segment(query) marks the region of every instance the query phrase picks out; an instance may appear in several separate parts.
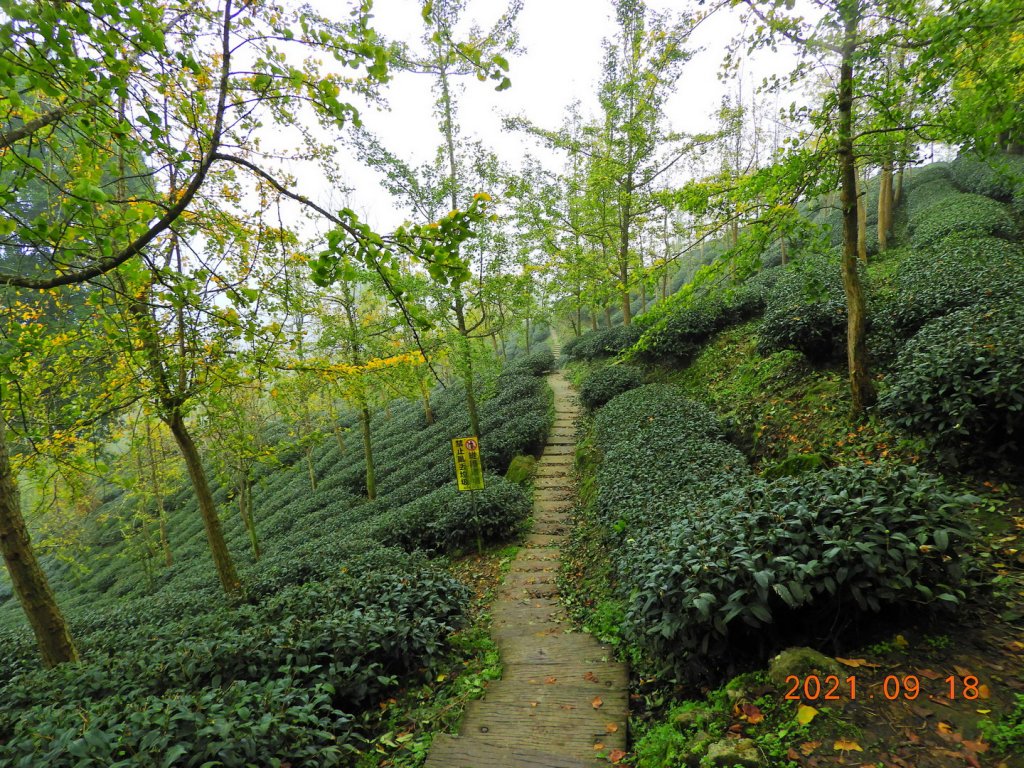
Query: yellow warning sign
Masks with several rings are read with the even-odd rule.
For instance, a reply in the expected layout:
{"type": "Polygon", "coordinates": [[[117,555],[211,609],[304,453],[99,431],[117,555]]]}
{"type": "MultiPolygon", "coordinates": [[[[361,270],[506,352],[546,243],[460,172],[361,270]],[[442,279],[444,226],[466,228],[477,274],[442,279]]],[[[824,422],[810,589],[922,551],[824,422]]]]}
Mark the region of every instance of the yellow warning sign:
{"type": "Polygon", "coordinates": [[[482,466],[480,457],[479,440],[473,436],[466,438],[457,438],[452,440],[452,446],[455,462],[458,490],[482,490],[484,486],[482,466]]]}

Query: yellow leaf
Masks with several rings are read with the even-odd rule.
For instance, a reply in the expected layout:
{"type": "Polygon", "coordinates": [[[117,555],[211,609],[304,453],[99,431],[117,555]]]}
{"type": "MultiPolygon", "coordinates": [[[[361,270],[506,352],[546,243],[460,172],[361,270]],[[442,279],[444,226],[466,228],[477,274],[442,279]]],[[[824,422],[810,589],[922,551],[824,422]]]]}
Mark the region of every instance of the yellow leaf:
{"type": "Polygon", "coordinates": [[[834,742],[833,749],[837,751],[863,751],[862,747],[857,742],[846,739],[839,739],[834,742]]]}
{"type": "Polygon", "coordinates": [[[601,707],[603,703],[602,699],[599,697],[595,697],[592,702],[592,708],[597,709],[601,707]]]}
{"type": "Polygon", "coordinates": [[[909,643],[902,634],[898,634],[894,639],[894,643],[897,647],[904,648],[909,647],[909,643]]]}
{"type": "Polygon", "coordinates": [[[605,746],[603,742],[596,742],[593,746],[594,751],[600,750],[604,750],[605,746]]]}
{"type": "Polygon", "coordinates": [[[447,678],[446,674],[441,673],[443,674],[438,674],[436,678],[436,682],[442,682],[447,678]]]}
{"type": "Polygon", "coordinates": [[[798,710],[796,718],[799,724],[804,725],[810,723],[819,712],[816,708],[806,705],[801,704],[798,708],[798,710]]]}

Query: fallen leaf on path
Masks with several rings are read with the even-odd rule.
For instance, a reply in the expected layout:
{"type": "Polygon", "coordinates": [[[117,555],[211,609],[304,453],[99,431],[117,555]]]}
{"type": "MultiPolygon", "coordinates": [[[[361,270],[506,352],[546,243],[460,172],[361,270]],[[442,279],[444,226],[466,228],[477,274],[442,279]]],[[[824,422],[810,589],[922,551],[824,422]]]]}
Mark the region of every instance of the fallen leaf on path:
{"type": "Polygon", "coordinates": [[[545,678],[545,683],[548,684],[554,684],[557,682],[557,678],[553,676],[549,676],[545,678]]]}
{"type": "Polygon", "coordinates": [[[968,676],[972,676],[972,672],[968,669],[962,666],[954,665],[953,668],[957,675],[962,678],[968,676]]]}
{"type": "Polygon", "coordinates": [[[917,672],[918,676],[925,678],[929,680],[933,680],[940,679],[941,675],[933,670],[929,669],[918,669],[917,672]]]}
{"type": "Polygon", "coordinates": [[[801,704],[798,708],[796,719],[799,724],[804,725],[810,723],[819,712],[816,708],[806,705],[801,704]]]}
{"type": "Polygon", "coordinates": [[[988,751],[990,745],[987,743],[980,740],[975,741],[965,740],[961,742],[962,746],[967,750],[976,753],[983,753],[988,751]]]}
{"type": "Polygon", "coordinates": [[[625,758],[627,754],[626,752],[622,750],[617,749],[612,751],[609,755],[609,759],[613,764],[617,764],[625,758]]]}
{"type": "Polygon", "coordinates": [[[991,695],[989,687],[985,684],[981,684],[978,689],[978,694],[980,699],[989,699],[991,695]]]}
{"type": "Polygon", "coordinates": [[[589,682],[595,682],[593,683],[599,682],[597,676],[591,671],[589,671],[583,675],[583,679],[589,682]]]}
{"type": "Polygon", "coordinates": [[[603,742],[596,742],[593,746],[593,750],[598,751],[602,750],[606,747],[605,746],[603,742]]]}
{"type": "Polygon", "coordinates": [[[605,727],[607,733],[613,733],[617,732],[619,728],[618,724],[614,723],[607,723],[605,727]]]}
{"type": "Polygon", "coordinates": [[[834,742],[833,747],[834,751],[855,751],[862,752],[863,750],[861,746],[857,742],[846,739],[839,739],[834,742]]]}
{"type": "Polygon", "coordinates": [[[803,755],[808,756],[814,752],[821,745],[821,741],[810,741],[804,743],[800,745],[800,750],[803,755]]]}
{"type": "Polygon", "coordinates": [[[754,704],[744,703],[740,708],[743,716],[750,724],[758,724],[764,720],[763,712],[754,704]]]}
{"type": "Polygon", "coordinates": [[[603,703],[602,699],[598,696],[593,699],[591,703],[593,708],[597,709],[601,707],[603,703]]]}
{"type": "Polygon", "coordinates": [[[857,659],[848,659],[839,657],[835,657],[835,660],[843,665],[855,668],[863,667],[872,668],[876,668],[881,665],[870,662],[863,658],[857,659]]]}

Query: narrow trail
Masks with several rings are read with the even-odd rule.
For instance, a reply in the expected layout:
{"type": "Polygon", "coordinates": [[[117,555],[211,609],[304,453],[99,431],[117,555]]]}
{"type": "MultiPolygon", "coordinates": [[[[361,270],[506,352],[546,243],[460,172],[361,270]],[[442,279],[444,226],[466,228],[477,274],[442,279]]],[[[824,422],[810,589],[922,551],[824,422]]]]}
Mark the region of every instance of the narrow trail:
{"type": "MultiPolygon", "coordinates": [[[[533,509],[534,525],[498,591],[492,610],[492,634],[498,645],[503,665],[503,677],[489,686],[484,698],[469,704],[458,736],[439,735],[434,742],[425,768],[592,768],[609,765],[608,753],[626,747],[626,722],[628,703],[628,675],[626,666],[612,660],[612,651],[588,634],[575,632],[560,602],[556,578],[559,565],[559,548],[568,533],[569,517],[575,495],[571,475],[575,446],[576,422],[580,412],[572,387],[559,371],[547,377],[554,392],[555,422],[537,468],[533,509]]],[[[560,345],[553,339],[553,348],[557,356],[560,345]]]]}

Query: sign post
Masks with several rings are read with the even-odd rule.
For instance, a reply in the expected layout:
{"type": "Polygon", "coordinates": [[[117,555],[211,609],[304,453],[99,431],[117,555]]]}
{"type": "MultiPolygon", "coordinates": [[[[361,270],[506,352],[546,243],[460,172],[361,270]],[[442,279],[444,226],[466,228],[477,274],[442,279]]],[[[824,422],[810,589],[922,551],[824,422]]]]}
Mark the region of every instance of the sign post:
{"type": "Polygon", "coordinates": [[[475,491],[484,489],[484,485],[482,465],[480,455],[479,440],[475,436],[465,438],[456,438],[452,440],[452,448],[454,456],[458,491],[470,491],[472,520],[476,528],[478,553],[482,553],[482,544],[479,520],[476,507],[475,491]]]}

